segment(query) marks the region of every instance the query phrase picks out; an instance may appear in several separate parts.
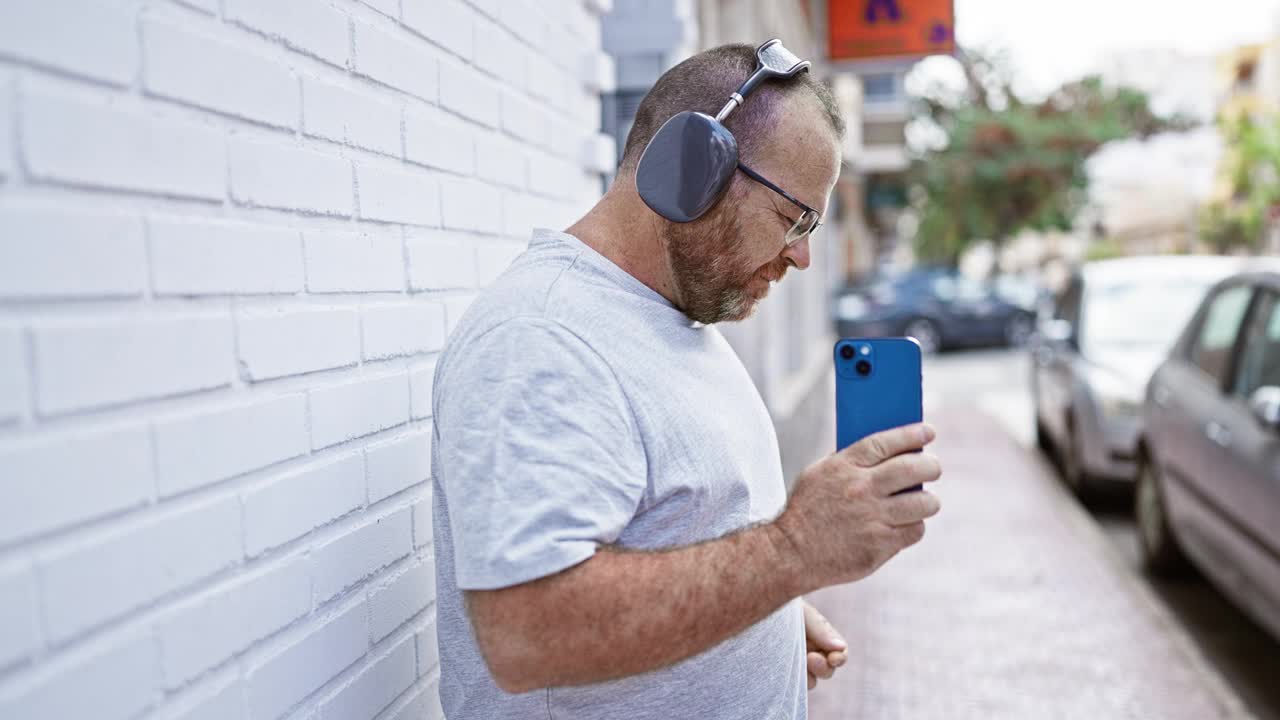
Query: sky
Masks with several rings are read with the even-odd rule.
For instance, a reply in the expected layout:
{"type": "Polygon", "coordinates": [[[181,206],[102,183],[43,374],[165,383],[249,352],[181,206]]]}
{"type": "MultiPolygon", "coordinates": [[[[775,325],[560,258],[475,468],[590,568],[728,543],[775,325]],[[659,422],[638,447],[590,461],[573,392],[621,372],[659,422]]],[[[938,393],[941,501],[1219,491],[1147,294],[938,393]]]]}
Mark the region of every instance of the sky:
{"type": "Polygon", "coordinates": [[[1006,48],[1019,75],[1018,89],[1041,95],[1066,80],[1077,78],[1095,69],[1100,60],[1115,51],[1152,48],[1177,50],[1185,53],[1211,55],[1230,47],[1280,36],[1280,0],[955,0],[957,36],[962,45],[1006,48]]]}

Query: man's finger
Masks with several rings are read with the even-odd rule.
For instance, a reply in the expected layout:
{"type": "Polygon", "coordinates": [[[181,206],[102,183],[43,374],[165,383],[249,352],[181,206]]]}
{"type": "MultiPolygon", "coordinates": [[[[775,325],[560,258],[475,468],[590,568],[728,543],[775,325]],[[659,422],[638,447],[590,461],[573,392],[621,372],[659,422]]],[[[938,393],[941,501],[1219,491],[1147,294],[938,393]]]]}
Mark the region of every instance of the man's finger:
{"type": "Polygon", "coordinates": [[[808,672],[816,677],[823,679],[829,679],[832,675],[835,669],[828,665],[826,658],[823,654],[815,652],[810,652],[807,656],[807,666],[808,672]]]}
{"type": "Polygon", "coordinates": [[[811,690],[815,688],[817,683],[816,677],[811,673],[807,673],[808,679],[808,689],[811,690]]]}
{"type": "Polygon", "coordinates": [[[884,504],[885,519],[888,524],[895,527],[911,525],[933,516],[939,512],[941,504],[939,498],[931,493],[923,491],[902,494],[886,498],[884,504]]]}
{"type": "Polygon", "coordinates": [[[922,449],[936,437],[936,431],[927,424],[921,423],[901,427],[874,434],[859,441],[842,450],[840,454],[846,456],[859,466],[868,468],[873,467],[892,457],[922,449]]]}
{"type": "Polygon", "coordinates": [[[927,453],[913,453],[893,457],[873,469],[872,480],[876,492],[883,497],[888,497],[899,491],[929,482],[937,481],[941,476],[942,471],[940,463],[936,457],[927,453]]]}
{"type": "Polygon", "coordinates": [[[842,651],[837,651],[835,652],[831,652],[826,655],[828,665],[834,669],[843,666],[847,661],[847,653],[842,651]]]}
{"type": "Polygon", "coordinates": [[[848,649],[847,644],[827,619],[815,608],[807,602],[803,603],[804,611],[804,622],[806,639],[810,649],[814,649],[824,652],[848,649]]]}

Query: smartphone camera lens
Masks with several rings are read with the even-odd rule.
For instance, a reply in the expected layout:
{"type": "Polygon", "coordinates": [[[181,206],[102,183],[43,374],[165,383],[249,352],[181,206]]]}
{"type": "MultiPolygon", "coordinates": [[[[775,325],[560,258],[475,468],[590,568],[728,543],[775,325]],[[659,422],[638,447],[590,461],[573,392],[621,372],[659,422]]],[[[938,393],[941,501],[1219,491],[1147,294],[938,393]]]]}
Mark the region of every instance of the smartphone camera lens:
{"type": "Polygon", "coordinates": [[[840,354],[843,359],[848,360],[853,358],[855,354],[855,351],[853,347],[849,345],[844,345],[840,350],[840,354]]]}
{"type": "Polygon", "coordinates": [[[865,360],[860,360],[855,364],[855,369],[858,374],[862,376],[870,375],[872,367],[870,362],[865,360]]]}

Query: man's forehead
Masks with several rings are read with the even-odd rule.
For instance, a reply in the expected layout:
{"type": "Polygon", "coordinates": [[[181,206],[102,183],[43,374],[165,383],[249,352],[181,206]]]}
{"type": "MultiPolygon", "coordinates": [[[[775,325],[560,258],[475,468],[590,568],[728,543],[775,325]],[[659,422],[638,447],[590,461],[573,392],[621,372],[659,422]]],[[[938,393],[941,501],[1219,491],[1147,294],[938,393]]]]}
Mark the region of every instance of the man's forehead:
{"type": "Polygon", "coordinates": [[[811,108],[803,108],[809,112],[792,112],[780,113],[774,126],[769,132],[761,158],[757,161],[747,160],[748,164],[807,204],[821,209],[838,173],[840,148],[833,131],[821,112],[813,112],[811,108]]]}

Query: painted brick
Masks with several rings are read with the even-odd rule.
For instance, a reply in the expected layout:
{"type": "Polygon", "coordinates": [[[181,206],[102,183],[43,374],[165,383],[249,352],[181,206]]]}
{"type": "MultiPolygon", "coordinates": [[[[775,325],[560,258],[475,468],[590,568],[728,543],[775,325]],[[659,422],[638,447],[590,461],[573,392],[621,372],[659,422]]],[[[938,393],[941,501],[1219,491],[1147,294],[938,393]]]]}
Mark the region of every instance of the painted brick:
{"type": "Polygon", "coordinates": [[[128,85],[134,78],[138,64],[134,15],[130,8],[86,0],[9,0],[5,5],[5,20],[0,25],[0,55],[19,58],[67,72],[101,80],[117,85],[128,85]]]}
{"type": "Polygon", "coordinates": [[[103,319],[41,323],[33,328],[37,408],[42,415],[54,415],[74,411],[222,387],[229,384],[234,361],[230,346],[231,328],[229,318],[220,314],[194,314],[154,319],[103,319]]]}
{"type": "Polygon", "coordinates": [[[446,307],[447,332],[451,334],[458,325],[461,319],[476,297],[474,294],[451,296],[443,300],[446,307]]]}
{"type": "Polygon", "coordinates": [[[543,14],[543,9],[529,0],[504,0],[500,4],[500,10],[497,18],[501,24],[521,38],[528,44],[534,47],[541,47],[546,33],[546,20],[543,14]]]}
{"type": "Polygon", "coordinates": [[[411,411],[413,419],[422,419],[432,416],[432,399],[434,376],[437,363],[433,360],[423,365],[412,367],[410,371],[411,403],[411,411]]]}
{"type": "Polygon", "coordinates": [[[564,109],[567,101],[566,85],[576,87],[578,78],[576,72],[570,74],[558,67],[548,57],[538,54],[530,54],[527,68],[528,76],[526,87],[530,95],[543,101],[552,108],[564,109]]]}
{"type": "Polygon", "coordinates": [[[409,554],[413,547],[410,509],[406,509],[389,516],[379,518],[323,546],[314,549],[309,556],[312,567],[315,598],[318,603],[323,603],[367,578],[379,569],[386,567],[409,554]]]}
{"type": "Polygon", "coordinates": [[[166,713],[160,716],[156,720],[227,720],[233,718],[244,718],[243,701],[244,689],[237,676],[211,687],[201,688],[200,692],[181,703],[176,703],[168,708],[166,713]]]}
{"type": "Polygon", "coordinates": [[[288,473],[246,492],[243,498],[247,552],[252,557],[300,537],[360,507],[365,499],[365,463],[360,454],[350,454],[337,459],[288,473]]]}
{"type": "Polygon", "coordinates": [[[159,295],[259,294],[301,292],[304,284],[301,240],[298,231],[289,228],[237,223],[212,222],[207,219],[161,218],[148,221],[154,291],[159,295]]]}
{"type": "Polygon", "coordinates": [[[445,228],[495,233],[502,231],[501,194],[494,186],[471,179],[442,178],[440,184],[442,215],[442,222],[445,228]]]}
{"type": "Polygon", "coordinates": [[[398,356],[437,351],[443,347],[445,336],[444,307],[438,304],[420,302],[369,306],[362,309],[363,349],[365,359],[381,359],[398,356]]]}
{"type": "Polygon", "coordinates": [[[248,669],[245,676],[250,718],[278,718],[362,656],[368,649],[367,607],[363,601],[345,609],[339,614],[303,635],[295,642],[277,654],[248,669]]]}
{"type": "Polygon", "coordinates": [[[433,519],[432,500],[430,495],[425,499],[413,504],[414,546],[417,549],[433,544],[433,519]]]}
{"type": "Polygon", "coordinates": [[[405,423],[409,416],[407,385],[407,373],[366,378],[312,390],[310,396],[312,447],[318,449],[405,423]]]}
{"type": "Polygon", "coordinates": [[[549,127],[545,110],[539,105],[521,92],[510,88],[502,90],[501,107],[501,125],[503,130],[518,139],[537,145],[546,144],[549,127]]]}
{"type": "Polygon", "coordinates": [[[62,436],[8,446],[0,452],[7,502],[0,503],[0,544],[66,527],[75,523],[104,516],[140,505],[150,498],[155,487],[152,465],[152,447],[148,430],[144,425],[62,436]]]}
{"type": "Polygon", "coordinates": [[[35,578],[29,567],[10,566],[6,568],[0,568],[0,670],[29,658],[37,652],[40,640],[37,628],[38,616],[35,578]]]}
{"type": "Polygon", "coordinates": [[[414,563],[390,579],[383,585],[370,591],[369,603],[370,609],[370,628],[374,644],[379,642],[428,607],[432,598],[436,597],[435,566],[429,558],[424,561],[414,563]]]}
{"type": "Polygon", "coordinates": [[[475,154],[472,132],[463,121],[428,106],[419,106],[405,112],[405,142],[406,158],[412,162],[460,174],[470,174],[475,168],[475,154]]]}
{"type": "Polygon", "coordinates": [[[245,310],[237,318],[237,333],[241,370],[248,380],[257,381],[326,369],[355,365],[360,359],[360,316],[354,309],[308,307],[300,309],[284,309],[278,308],[245,310]]]}
{"type": "Polygon", "coordinates": [[[303,127],[306,134],[339,142],[397,157],[401,156],[401,111],[397,104],[385,101],[376,95],[357,91],[311,78],[303,78],[303,127]]]}
{"type": "Polygon", "coordinates": [[[501,91],[494,81],[471,67],[458,64],[451,61],[444,61],[440,67],[440,105],[487,127],[498,127],[501,119],[500,103],[501,91]]]}
{"type": "Polygon", "coordinates": [[[28,406],[28,385],[26,363],[26,347],[19,329],[0,327],[0,425],[17,421],[23,416],[28,406]]]}
{"type": "Polygon", "coordinates": [[[288,128],[296,127],[300,102],[297,81],[286,65],[277,59],[248,50],[240,44],[234,44],[167,23],[143,21],[144,86],[149,93],[274,126],[288,128]]]}
{"type": "Polygon", "coordinates": [[[430,477],[431,434],[427,431],[416,431],[407,435],[367,447],[365,451],[369,503],[372,504],[410,487],[426,482],[430,477]]]}
{"type": "Polygon", "coordinates": [[[361,0],[364,4],[391,18],[400,18],[400,0],[361,0]]]}
{"type": "Polygon", "coordinates": [[[33,683],[12,686],[6,690],[0,690],[0,717],[16,719],[91,718],[98,720],[129,720],[152,704],[158,682],[159,668],[155,642],[149,633],[137,633],[59,663],[33,683]]]}
{"type": "Polygon", "coordinates": [[[420,675],[425,675],[430,670],[439,665],[437,622],[433,619],[417,635],[419,666],[420,675]]]}
{"type": "Polygon", "coordinates": [[[232,565],[241,557],[240,508],[236,497],[220,499],[131,525],[109,535],[87,539],[81,546],[41,560],[39,570],[46,621],[51,640],[58,644],[232,565]]]}
{"type": "Polygon", "coordinates": [[[494,132],[480,134],[475,137],[476,176],[480,179],[496,184],[516,189],[523,189],[527,183],[527,145],[503,134],[494,132]]]}
{"type": "Polygon", "coordinates": [[[264,467],[307,453],[306,396],[294,394],[158,420],[154,430],[158,484],[161,495],[169,495],[206,485],[264,467]]]}
{"type": "Polygon", "coordinates": [[[362,232],[305,232],[304,237],[306,259],[307,289],[314,293],[343,292],[398,291],[404,290],[405,280],[403,243],[398,232],[389,233],[366,230],[362,232]]]}
{"type": "Polygon", "coordinates": [[[397,697],[411,686],[416,678],[415,646],[412,637],[406,637],[386,654],[377,660],[331,697],[323,701],[320,706],[320,717],[334,720],[365,717],[371,717],[392,703],[397,697]]]}
{"type": "Polygon", "coordinates": [[[27,86],[20,97],[22,145],[29,172],[35,179],[197,198],[219,200],[225,195],[225,149],[221,135],[209,126],[118,108],[91,99],[27,86]]]}
{"type": "Polygon", "coordinates": [[[486,18],[478,17],[476,21],[475,32],[477,38],[484,41],[475,43],[474,58],[475,66],[504,83],[513,87],[524,87],[527,81],[527,58],[530,50],[504,28],[486,18]]]}
{"type": "Polygon", "coordinates": [[[350,161],[337,156],[310,151],[294,146],[232,138],[230,146],[230,171],[232,196],[240,204],[307,211],[323,214],[349,216],[353,207],[352,171],[350,161]]]}
{"type": "Polygon", "coordinates": [[[582,169],[577,164],[566,160],[540,151],[530,152],[529,173],[529,187],[544,195],[560,198],[572,198],[584,177],[582,169]]]}
{"type": "Polygon", "coordinates": [[[476,246],[478,279],[481,285],[487,285],[497,279],[527,247],[527,243],[517,242],[495,242],[480,244],[476,246]]]}
{"type": "Polygon", "coordinates": [[[364,23],[354,22],[354,33],[356,53],[354,67],[356,72],[393,88],[431,102],[436,101],[439,85],[439,64],[436,54],[398,34],[392,34],[364,23]]]}
{"type": "Polygon", "coordinates": [[[108,297],[140,295],[146,288],[146,252],[141,223],[138,219],[120,215],[90,214],[9,206],[0,209],[0,297],[36,298],[55,297],[108,297]]]}
{"type": "Polygon", "coordinates": [[[8,76],[0,73],[0,184],[4,184],[7,180],[12,178],[16,170],[14,141],[13,118],[16,113],[16,105],[14,101],[15,85],[8,76]]]}
{"type": "Polygon", "coordinates": [[[439,184],[428,172],[408,170],[381,164],[363,163],[357,167],[360,202],[360,216],[364,219],[424,226],[436,226],[440,223],[439,184]]]}
{"type": "Polygon", "coordinates": [[[300,558],[236,580],[183,604],[167,614],[157,625],[166,688],[174,689],[241,652],[257,641],[274,633],[309,612],[311,605],[311,587],[306,565],[300,558]]]}
{"type": "Polygon", "coordinates": [[[403,21],[406,26],[435,43],[466,60],[471,58],[473,51],[473,32],[476,12],[458,0],[402,0],[403,21]]]}
{"type": "Polygon", "coordinates": [[[475,245],[473,241],[460,234],[452,233],[433,233],[428,236],[410,238],[406,244],[409,267],[409,277],[410,287],[415,290],[469,289],[475,287],[477,282],[475,245]]]}
{"type": "Polygon", "coordinates": [[[310,0],[274,0],[268,3],[257,0],[225,0],[224,13],[229,20],[285,42],[288,46],[343,68],[350,62],[350,38],[348,17],[332,6],[310,0]]]}

